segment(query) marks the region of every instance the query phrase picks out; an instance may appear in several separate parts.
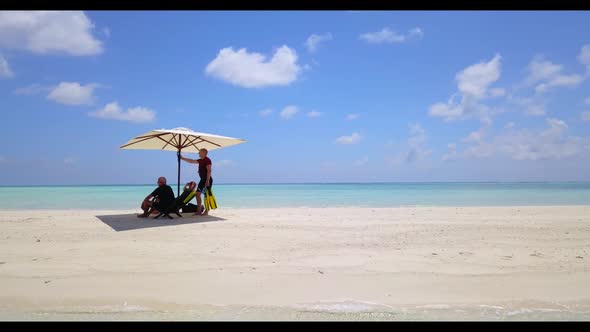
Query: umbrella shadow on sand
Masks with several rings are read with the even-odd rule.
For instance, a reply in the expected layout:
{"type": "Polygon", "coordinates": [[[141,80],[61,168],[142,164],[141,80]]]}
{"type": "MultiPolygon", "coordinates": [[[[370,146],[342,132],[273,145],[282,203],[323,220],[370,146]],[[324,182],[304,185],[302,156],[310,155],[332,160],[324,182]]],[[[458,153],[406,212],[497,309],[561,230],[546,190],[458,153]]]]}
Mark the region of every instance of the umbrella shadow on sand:
{"type": "Polygon", "coordinates": [[[149,228],[181,225],[188,224],[198,224],[206,222],[213,222],[226,220],[226,219],[214,216],[193,216],[192,213],[185,213],[182,218],[175,216],[173,220],[166,217],[161,217],[155,220],[152,215],[148,218],[138,218],[136,214],[101,215],[97,215],[96,218],[103,222],[117,232],[149,228]]]}

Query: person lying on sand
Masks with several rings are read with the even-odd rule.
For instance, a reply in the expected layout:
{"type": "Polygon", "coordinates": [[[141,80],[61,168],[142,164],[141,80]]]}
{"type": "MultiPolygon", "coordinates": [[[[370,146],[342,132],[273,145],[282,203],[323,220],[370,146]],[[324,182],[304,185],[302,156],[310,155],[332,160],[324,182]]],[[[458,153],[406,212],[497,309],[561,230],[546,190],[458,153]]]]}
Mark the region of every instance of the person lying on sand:
{"type": "Polygon", "coordinates": [[[165,207],[170,205],[175,199],[173,191],[171,187],[167,185],[167,181],[165,177],[159,177],[157,182],[158,186],[151,194],[146,197],[142,203],[141,208],[145,213],[137,215],[137,217],[142,218],[146,218],[152,213],[160,211],[165,207]],[[150,200],[155,197],[155,201],[150,200]]]}

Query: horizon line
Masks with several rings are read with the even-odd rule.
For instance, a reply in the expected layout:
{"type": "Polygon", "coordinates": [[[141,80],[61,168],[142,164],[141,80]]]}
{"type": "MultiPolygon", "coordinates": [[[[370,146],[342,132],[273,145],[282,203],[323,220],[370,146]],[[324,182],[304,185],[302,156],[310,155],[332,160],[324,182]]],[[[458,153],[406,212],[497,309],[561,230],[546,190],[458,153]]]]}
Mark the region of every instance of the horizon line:
{"type": "MultiPolygon", "coordinates": [[[[389,181],[367,182],[237,182],[219,183],[215,185],[327,185],[340,184],[344,185],[371,184],[442,184],[451,184],[470,183],[474,184],[495,183],[503,183],[507,184],[512,183],[590,183],[590,180],[567,180],[563,181],[389,181]]],[[[145,183],[143,184],[24,184],[0,185],[0,187],[72,187],[95,186],[150,186],[156,184],[150,183],[145,183]]],[[[169,183],[170,186],[177,185],[177,183],[169,183]]]]}

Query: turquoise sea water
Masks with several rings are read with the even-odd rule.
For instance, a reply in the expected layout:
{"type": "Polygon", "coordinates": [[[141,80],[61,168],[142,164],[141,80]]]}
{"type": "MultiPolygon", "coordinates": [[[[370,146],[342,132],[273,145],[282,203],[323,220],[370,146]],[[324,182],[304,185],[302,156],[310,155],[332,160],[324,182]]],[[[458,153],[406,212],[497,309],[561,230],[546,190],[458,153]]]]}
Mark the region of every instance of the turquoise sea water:
{"type": "MultiPolygon", "coordinates": [[[[214,192],[219,206],[232,208],[293,207],[389,207],[412,206],[504,206],[527,205],[590,205],[590,182],[567,182],[565,183],[386,183],[364,184],[221,184],[214,186],[214,192]]],[[[6,210],[15,209],[136,209],[144,197],[154,189],[155,185],[96,185],[94,186],[0,186],[0,209],[6,210]]],[[[177,185],[171,185],[175,192],[177,185]]]]}

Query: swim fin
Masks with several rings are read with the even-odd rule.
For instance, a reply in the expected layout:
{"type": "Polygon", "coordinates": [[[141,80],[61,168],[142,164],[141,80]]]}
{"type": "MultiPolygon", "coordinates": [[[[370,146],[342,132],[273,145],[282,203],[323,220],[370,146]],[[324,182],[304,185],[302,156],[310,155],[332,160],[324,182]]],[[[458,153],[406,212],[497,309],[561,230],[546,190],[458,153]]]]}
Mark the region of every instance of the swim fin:
{"type": "Polygon", "coordinates": [[[206,211],[209,211],[210,209],[209,199],[207,194],[205,194],[204,203],[204,207],[206,211]]]}
{"type": "Polygon", "coordinates": [[[205,200],[206,209],[209,210],[213,209],[213,210],[217,208],[217,203],[214,195],[213,194],[212,190],[210,189],[211,188],[207,189],[205,200]]]}

